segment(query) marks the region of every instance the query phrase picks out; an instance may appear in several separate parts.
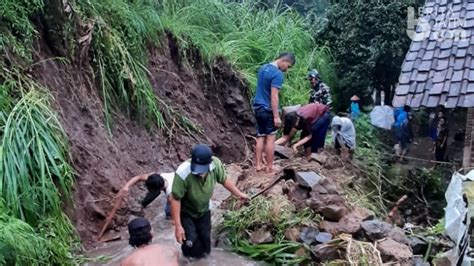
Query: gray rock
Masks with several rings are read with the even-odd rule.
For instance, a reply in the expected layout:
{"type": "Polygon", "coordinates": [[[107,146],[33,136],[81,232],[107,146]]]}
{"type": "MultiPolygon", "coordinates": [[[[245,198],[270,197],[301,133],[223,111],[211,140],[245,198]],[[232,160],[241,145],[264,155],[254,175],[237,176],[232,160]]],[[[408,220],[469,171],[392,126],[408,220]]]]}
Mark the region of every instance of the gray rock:
{"type": "Polygon", "coordinates": [[[344,258],[344,254],[340,252],[336,246],[334,246],[323,244],[319,244],[314,247],[313,252],[314,256],[319,262],[323,262],[336,260],[344,258]]]}
{"type": "Polygon", "coordinates": [[[388,236],[389,237],[398,242],[402,244],[409,245],[411,243],[409,239],[405,234],[405,231],[402,229],[398,227],[393,227],[388,236]]]}
{"type": "Polygon", "coordinates": [[[384,238],[388,236],[392,230],[392,226],[390,224],[383,222],[379,220],[370,220],[362,222],[361,226],[370,240],[375,241],[384,238]]]}
{"type": "Polygon", "coordinates": [[[316,228],[308,227],[304,227],[306,228],[303,228],[299,236],[302,241],[307,244],[310,245],[314,243],[316,239],[317,234],[319,234],[319,230],[316,228]]]}
{"type": "Polygon", "coordinates": [[[320,233],[316,235],[315,239],[318,244],[324,244],[332,240],[332,234],[325,232],[320,232],[320,233]]]}
{"type": "Polygon", "coordinates": [[[328,156],[324,153],[312,153],[311,155],[311,159],[314,160],[323,165],[327,162],[328,156]]]}
{"type": "Polygon", "coordinates": [[[297,172],[296,175],[296,182],[300,185],[311,189],[317,185],[323,178],[319,175],[314,172],[297,172]]]}
{"type": "Polygon", "coordinates": [[[267,228],[262,228],[258,230],[253,232],[250,237],[251,242],[254,244],[258,244],[269,243],[273,242],[273,237],[270,232],[265,229],[267,228]]]}
{"type": "Polygon", "coordinates": [[[294,157],[294,153],[292,149],[288,147],[279,145],[275,145],[275,149],[274,151],[275,155],[283,159],[290,159],[294,157]]]}
{"type": "Polygon", "coordinates": [[[320,212],[323,217],[327,220],[337,222],[345,215],[347,214],[347,208],[343,207],[345,206],[332,205],[328,205],[321,208],[320,212]]]}
{"type": "Polygon", "coordinates": [[[388,238],[381,241],[377,244],[377,248],[380,252],[383,262],[397,262],[403,265],[411,265],[411,259],[413,254],[409,246],[399,243],[392,239],[388,238]]]}

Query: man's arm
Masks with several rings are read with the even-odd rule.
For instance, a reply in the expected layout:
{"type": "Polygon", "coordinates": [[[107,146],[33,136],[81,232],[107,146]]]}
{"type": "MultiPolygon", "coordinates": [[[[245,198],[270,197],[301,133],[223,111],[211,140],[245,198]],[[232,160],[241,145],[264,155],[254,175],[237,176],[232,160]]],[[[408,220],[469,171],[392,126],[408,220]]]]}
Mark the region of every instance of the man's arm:
{"type": "Polygon", "coordinates": [[[98,236],[99,240],[100,239],[107,229],[107,228],[111,222],[113,217],[118,209],[121,205],[122,201],[126,196],[128,192],[130,187],[141,181],[144,182],[147,180],[148,176],[152,174],[152,173],[136,176],[130,179],[120,190],[116,197],[112,208],[108,215],[107,214],[106,220],[98,236]]]}
{"type": "Polygon", "coordinates": [[[285,135],[281,137],[277,140],[275,142],[276,145],[284,145],[288,143],[290,139],[289,135],[285,135]]]}
{"type": "Polygon", "coordinates": [[[283,145],[290,144],[290,143],[297,131],[297,130],[298,129],[292,128],[289,134],[290,135],[284,135],[276,141],[275,142],[276,145],[283,145]]]}
{"type": "Polygon", "coordinates": [[[180,216],[181,208],[181,204],[180,200],[175,199],[172,195],[170,198],[171,208],[171,214],[175,224],[175,235],[177,242],[181,244],[186,240],[184,228],[182,226],[180,216]]]}
{"type": "Polygon", "coordinates": [[[349,150],[348,149],[345,143],[340,134],[338,134],[337,137],[336,137],[340,145],[342,150],[345,151],[349,150]]]}
{"type": "Polygon", "coordinates": [[[304,138],[300,140],[294,145],[293,146],[293,150],[296,151],[297,151],[297,148],[302,145],[303,145],[309,141],[310,141],[312,137],[310,136],[312,135],[309,135],[304,138]]]}
{"type": "Polygon", "coordinates": [[[281,121],[278,110],[279,104],[279,89],[274,87],[273,87],[271,89],[271,104],[274,121],[275,127],[280,127],[281,125],[281,121]]]}
{"type": "Polygon", "coordinates": [[[227,178],[222,185],[235,196],[241,199],[248,199],[248,196],[244,193],[243,193],[236,187],[234,183],[227,178]]]}
{"type": "Polygon", "coordinates": [[[147,179],[149,175],[153,174],[153,172],[145,174],[137,176],[136,176],[131,179],[123,186],[121,190],[126,192],[134,185],[139,182],[145,182],[147,179]]]}

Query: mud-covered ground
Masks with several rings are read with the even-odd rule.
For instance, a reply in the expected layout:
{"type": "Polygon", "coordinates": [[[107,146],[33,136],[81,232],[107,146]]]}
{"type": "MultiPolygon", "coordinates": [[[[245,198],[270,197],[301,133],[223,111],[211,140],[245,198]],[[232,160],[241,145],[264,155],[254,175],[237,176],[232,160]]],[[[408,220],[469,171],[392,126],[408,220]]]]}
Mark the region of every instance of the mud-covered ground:
{"type": "MultiPolygon", "coordinates": [[[[40,63],[35,66],[33,73],[38,80],[52,90],[60,119],[69,139],[76,180],[73,205],[66,208],[76,227],[85,245],[90,248],[97,244],[95,239],[109,209],[113,198],[125,182],[133,176],[154,171],[161,172],[171,171],[187,158],[193,144],[200,142],[212,145],[214,153],[226,162],[239,162],[246,159],[246,140],[244,136],[253,132],[253,117],[249,103],[248,87],[231,67],[219,58],[210,66],[204,64],[196,53],[189,63],[181,59],[179,50],[171,35],[161,41],[160,48],[149,48],[149,62],[150,80],[156,93],[167,105],[186,117],[203,130],[202,134],[197,132],[191,135],[176,133],[169,138],[155,127],[148,129],[141,123],[117,110],[113,114],[114,129],[111,136],[105,127],[101,90],[94,78],[91,66],[87,61],[63,63],[56,60],[51,60],[54,56],[47,44],[40,39],[36,46],[36,60],[40,63]]],[[[126,202],[116,215],[112,227],[120,231],[126,223],[131,211],[140,209],[138,202],[145,194],[143,186],[132,189],[126,202]]]]}

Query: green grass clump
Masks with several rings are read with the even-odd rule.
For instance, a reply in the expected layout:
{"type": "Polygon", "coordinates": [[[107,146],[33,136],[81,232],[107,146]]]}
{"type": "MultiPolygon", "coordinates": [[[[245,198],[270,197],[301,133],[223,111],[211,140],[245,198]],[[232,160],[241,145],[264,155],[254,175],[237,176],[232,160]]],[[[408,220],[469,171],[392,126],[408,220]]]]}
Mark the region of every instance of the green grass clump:
{"type": "Polygon", "coordinates": [[[2,101],[2,108],[0,112],[0,211],[0,265],[74,265],[76,259],[73,255],[73,250],[77,248],[78,240],[74,227],[62,211],[63,206],[62,202],[70,200],[70,193],[73,182],[73,171],[69,163],[68,148],[66,138],[55,113],[51,110],[49,94],[45,92],[43,88],[29,79],[21,76],[11,76],[10,80],[0,85],[8,91],[12,88],[21,88],[20,93],[17,97],[9,97],[9,101],[2,101]]]}
{"type": "Polygon", "coordinates": [[[356,130],[357,145],[354,163],[362,172],[364,176],[356,187],[354,191],[356,195],[353,195],[353,199],[357,201],[361,204],[375,212],[379,215],[385,215],[387,200],[385,196],[384,184],[388,181],[385,175],[388,167],[387,162],[386,149],[383,145],[380,139],[379,133],[376,128],[370,122],[369,115],[363,114],[355,121],[354,125],[356,130]]]}
{"type": "Polygon", "coordinates": [[[14,215],[32,224],[38,223],[47,213],[61,213],[61,194],[65,200],[69,198],[73,180],[73,174],[72,169],[68,163],[67,146],[66,139],[55,113],[50,110],[47,94],[37,91],[32,91],[25,94],[15,105],[9,115],[5,125],[0,150],[0,187],[1,195],[5,202],[7,208],[11,210],[14,215]]]}
{"type": "Polygon", "coordinates": [[[261,8],[256,1],[188,0],[176,2],[177,1],[162,0],[160,16],[163,26],[177,36],[180,44],[183,48],[198,47],[204,58],[210,61],[217,56],[222,56],[238,68],[255,91],[258,70],[261,65],[272,61],[283,51],[295,52],[297,63],[287,74],[282,92],[281,105],[308,103],[310,86],[305,78],[309,69],[316,68],[321,72],[322,76],[329,86],[337,86],[337,81],[332,63],[332,57],[327,48],[318,48],[314,46],[313,36],[308,20],[286,6],[279,5],[266,9],[261,8]]]}
{"type": "Polygon", "coordinates": [[[224,232],[229,240],[233,250],[241,253],[255,259],[280,264],[297,264],[308,260],[308,257],[294,255],[299,248],[308,248],[302,244],[285,240],[284,234],[287,229],[294,227],[310,226],[315,227],[320,218],[309,209],[300,210],[296,210],[293,204],[284,196],[279,197],[271,198],[258,197],[253,200],[247,205],[235,211],[227,211],[224,216],[224,220],[219,227],[219,231],[224,232]],[[253,244],[248,241],[251,232],[262,228],[266,228],[272,235],[274,239],[274,243],[264,244],[253,244]]]}

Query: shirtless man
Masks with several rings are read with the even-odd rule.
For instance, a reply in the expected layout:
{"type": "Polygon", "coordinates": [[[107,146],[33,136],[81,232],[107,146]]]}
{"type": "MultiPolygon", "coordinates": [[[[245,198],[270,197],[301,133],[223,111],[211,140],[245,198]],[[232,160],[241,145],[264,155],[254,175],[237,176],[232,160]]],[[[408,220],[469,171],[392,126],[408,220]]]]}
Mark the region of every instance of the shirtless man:
{"type": "Polygon", "coordinates": [[[139,217],[134,219],[129,223],[128,228],[130,236],[129,244],[136,249],[126,258],[122,261],[121,266],[178,266],[179,253],[172,247],[158,244],[150,244],[153,237],[151,230],[151,226],[147,219],[139,217]]]}

